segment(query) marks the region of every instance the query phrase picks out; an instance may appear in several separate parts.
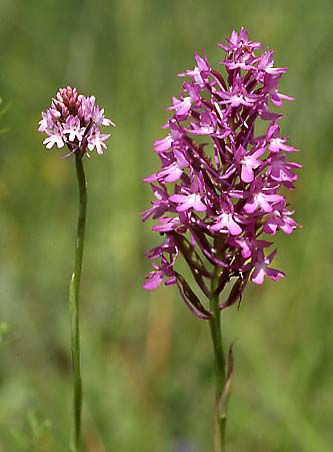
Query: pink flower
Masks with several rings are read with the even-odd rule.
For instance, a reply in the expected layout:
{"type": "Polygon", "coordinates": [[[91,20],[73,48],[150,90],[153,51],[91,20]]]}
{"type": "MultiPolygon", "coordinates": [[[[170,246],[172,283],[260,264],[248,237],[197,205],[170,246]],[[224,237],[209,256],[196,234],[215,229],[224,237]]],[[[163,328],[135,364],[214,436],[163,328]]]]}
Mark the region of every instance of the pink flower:
{"type": "Polygon", "coordinates": [[[44,112],[42,112],[42,120],[40,121],[38,130],[47,134],[48,136],[43,142],[47,149],[51,149],[55,144],[58,148],[62,148],[66,145],[69,150],[65,157],[79,151],[82,155],[85,154],[89,157],[88,151],[96,150],[98,154],[103,154],[103,149],[106,149],[105,141],[110,137],[110,134],[101,134],[101,126],[116,126],[112,121],[104,117],[104,110],[99,108],[96,104],[96,100],[94,96],[87,97],[78,94],[77,89],[68,87],[60,89],[52,100],[51,106],[44,112]]]}
{"type": "Polygon", "coordinates": [[[169,135],[163,139],[155,141],[154,146],[154,148],[156,152],[163,152],[171,148],[171,145],[173,141],[170,135],[169,135]]]}
{"type": "Polygon", "coordinates": [[[278,270],[268,267],[276,253],[276,250],[272,252],[269,256],[265,257],[263,252],[260,248],[254,257],[254,268],[253,272],[251,276],[251,281],[259,285],[261,285],[264,281],[265,276],[275,281],[276,281],[280,278],[285,277],[284,273],[278,270]]]}
{"type": "Polygon", "coordinates": [[[154,231],[177,244],[177,253],[170,254],[162,245],[157,252],[147,254],[153,265],[153,270],[147,277],[145,288],[151,289],[156,287],[165,279],[168,285],[176,283],[184,302],[198,317],[208,319],[210,314],[184,277],[173,269],[177,257],[180,253],[188,265],[199,290],[209,299],[211,280],[218,273],[220,280],[216,290],[221,292],[227,282],[236,280],[227,301],[221,305],[220,309],[230,306],[240,297],[248,280],[261,285],[265,276],[276,281],[285,274],[269,266],[275,254],[265,250],[274,244],[262,238],[264,234],[274,235],[279,230],[289,235],[298,225],[292,217],[293,211],[287,210],[286,189],[293,189],[297,178],[295,171],[302,166],[288,160],[288,155],[298,150],[288,143],[288,138],[281,135],[280,122],[283,117],[271,104],[281,108],[283,101],[293,99],[279,92],[278,83],[288,68],[274,67],[273,52],[261,47],[261,43],[249,40],[247,31],[243,27],[239,33],[233,31],[226,43],[218,45],[226,52],[222,63],[226,72],[226,76],[212,68],[206,56],[195,53],[195,67],[178,75],[189,78],[184,82],[179,96],[172,98],[172,105],[168,108],[172,115],[163,129],[168,129],[166,136],[153,144],[162,165],[159,170],[144,180],[151,185],[155,198],[150,209],[143,212],[143,221],[151,217],[155,222],[154,231]],[[260,136],[257,131],[264,129],[266,134],[260,136]],[[267,126],[263,127],[262,121],[269,121],[267,126]]]}
{"type": "Polygon", "coordinates": [[[190,109],[192,105],[192,102],[190,97],[186,97],[182,100],[178,100],[178,99],[174,97],[173,100],[173,106],[168,108],[170,109],[168,110],[175,110],[175,117],[181,117],[185,115],[186,116],[190,109]]]}
{"type": "Polygon", "coordinates": [[[65,146],[64,140],[63,131],[61,126],[54,126],[52,133],[47,130],[46,129],[46,133],[50,136],[44,139],[43,144],[45,144],[47,149],[51,149],[55,144],[59,148],[61,148],[65,146]]]}
{"type": "Polygon", "coordinates": [[[288,138],[286,137],[280,137],[280,128],[279,124],[273,122],[268,128],[266,138],[269,143],[268,149],[272,152],[275,153],[279,153],[281,149],[282,150],[288,152],[296,152],[299,150],[289,145],[284,144],[287,142],[288,138]]]}
{"type": "Polygon", "coordinates": [[[98,154],[101,155],[103,154],[103,148],[106,149],[107,147],[105,143],[103,142],[106,140],[110,137],[110,134],[101,134],[99,129],[94,126],[93,125],[93,129],[89,135],[87,139],[88,144],[87,146],[89,150],[90,151],[94,150],[95,147],[96,149],[98,154]]]}
{"type": "Polygon", "coordinates": [[[229,232],[232,236],[236,236],[242,233],[242,229],[238,223],[235,220],[232,214],[224,212],[216,218],[217,222],[209,228],[213,231],[224,232],[229,232]]]}
{"type": "Polygon", "coordinates": [[[230,92],[217,91],[217,93],[221,98],[226,100],[220,102],[220,104],[230,104],[231,107],[236,107],[243,106],[252,107],[257,99],[257,96],[253,94],[249,94],[244,85],[243,86],[243,81],[240,76],[237,75],[234,82],[233,86],[230,92]]]}
{"type": "Polygon", "coordinates": [[[254,175],[254,170],[262,165],[262,161],[258,159],[266,152],[265,147],[259,149],[251,154],[247,153],[245,149],[241,147],[240,152],[242,156],[240,161],[241,167],[241,174],[240,176],[243,182],[249,183],[253,181],[255,176],[254,175]]]}
{"type": "Polygon", "coordinates": [[[203,202],[201,200],[201,196],[197,193],[190,193],[186,195],[179,194],[175,194],[169,197],[169,200],[177,204],[176,208],[177,212],[181,212],[194,208],[192,209],[199,212],[203,212],[207,210],[207,208],[203,202]]]}
{"type": "Polygon", "coordinates": [[[282,183],[289,188],[293,188],[293,182],[297,180],[298,176],[292,170],[301,168],[300,164],[292,162],[286,162],[286,155],[280,155],[278,156],[273,156],[270,160],[270,166],[268,169],[267,173],[271,178],[274,181],[282,183]]]}
{"type": "Polygon", "coordinates": [[[154,270],[147,275],[145,279],[144,288],[148,290],[153,290],[157,288],[162,282],[164,277],[168,278],[167,279],[164,285],[172,285],[176,283],[176,275],[173,269],[173,265],[178,255],[178,248],[173,238],[168,236],[165,241],[159,246],[147,252],[147,256],[152,259],[156,259],[156,257],[161,257],[161,261],[160,265],[153,263],[154,270]]]}
{"type": "Polygon", "coordinates": [[[267,213],[273,211],[273,205],[279,202],[284,201],[284,196],[274,193],[275,189],[262,187],[262,183],[259,183],[250,196],[248,201],[244,206],[244,212],[248,214],[253,214],[259,208],[263,213],[267,213]]]}
{"type": "Polygon", "coordinates": [[[272,235],[276,234],[277,230],[280,229],[286,234],[290,234],[299,226],[295,220],[290,217],[295,211],[289,211],[285,208],[284,203],[279,203],[281,204],[276,205],[273,211],[269,215],[264,225],[264,231],[268,234],[272,235]]]}

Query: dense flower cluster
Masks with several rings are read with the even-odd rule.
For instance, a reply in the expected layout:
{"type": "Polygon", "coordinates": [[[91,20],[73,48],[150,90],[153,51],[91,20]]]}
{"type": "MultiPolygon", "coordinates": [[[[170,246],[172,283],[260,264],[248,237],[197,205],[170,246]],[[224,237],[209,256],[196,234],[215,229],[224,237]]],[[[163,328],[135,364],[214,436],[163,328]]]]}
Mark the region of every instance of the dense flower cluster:
{"type": "Polygon", "coordinates": [[[106,126],[115,125],[112,121],[104,117],[104,110],[99,107],[94,96],[87,97],[78,93],[76,89],[68,86],[59,90],[55,98],[52,99],[51,107],[42,113],[42,119],[39,123],[39,132],[45,132],[48,136],[43,142],[47,149],[51,149],[56,143],[57,148],[62,148],[66,145],[70,152],[66,156],[70,155],[78,151],[82,154],[90,155],[88,151],[92,151],[96,148],[97,154],[103,154],[103,148],[106,149],[105,141],[109,138],[110,134],[101,134],[101,125],[106,126]]]}
{"type": "Polygon", "coordinates": [[[205,55],[195,54],[196,65],[193,70],[188,70],[178,76],[186,78],[179,99],[174,97],[170,110],[174,115],[164,127],[168,132],[166,137],[154,143],[154,148],[161,160],[161,170],[144,180],[151,184],[155,198],[150,209],[143,213],[143,221],[151,216],[158,222],[152,229],[166,237],[163,243],[146,254],[153,262],[154,270],[147,275],[144,287],[149,290],[157,288],[165,278],[166,285],[177,284],[185,302],[199,317],[208,318],[209,314],[183,277],[173,268],[179,252],[183,255],[202,291],[209,297],[211,293],[206,284],[218,267],[220,271],[219,293],[232,277],[237,278],[229,297],[221,306],[221,310],[238,300],[249,277],[255,284],[262,284],[265,276],[274,280],[284,276],[282,272],[269,266],[276,252],[265,251],[273,243],[259,238],[263,232],[273,236],[279,229],[289,235],[298,225],[291,217],[293,211],[289,210],[285,197],[280,193],[280,188],[293,189],[297,176],[294,171],[302,165],[287,161],[287,155],[298,150],[287,144],[287,137],[281,136],[279,121],[283,116],[271,110],[271,104],[281,108],[283,100],[294,100],[278,91],[278,82],[287,69],[274,67],[273,52],[264,48],[258,57],[255,52],[262,48],[261,43],[249,41],[247,31],[242,28],[239,34],[234,31],[226,44],[218,44],[227,53],[221,64],[225,67],[226,77],[211,67],[205,55]],[[264,132],[260,135],[257,130],[259,120],[260,124],[264,132]]]}

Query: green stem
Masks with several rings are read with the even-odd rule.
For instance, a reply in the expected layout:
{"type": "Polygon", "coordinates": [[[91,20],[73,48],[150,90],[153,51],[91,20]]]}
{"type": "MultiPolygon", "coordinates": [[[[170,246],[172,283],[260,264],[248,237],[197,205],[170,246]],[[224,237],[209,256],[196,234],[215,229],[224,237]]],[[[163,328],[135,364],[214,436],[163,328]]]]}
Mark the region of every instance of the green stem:
{"type": "Polygon", "coordinates": [[[226,362],[223,349],[221,325],[221,312],[218,307],[219,303],[219,295],[216,294],[214,290],[217,284],[218,279],[217,274],[213,279],[212,283],[210,303],[210,310],[213,315],[209,321],[214,351],[215,360],[216,382],[215,418],[215,427],[216,431],[215,446],[218,452],[225,452],[225,436],[226,414],[225,408],[222,403],[222,397],[226,382],[226,362]]]}
{"type": "Polygon", "coordinates": [[[80,344],[79,321],[79,292],[84,244],[84,239],[86,219],[87,199],[87,190],[86,181],[82,157],[78,152],[75,155],[77,177],[79,192],[79,214],[77,226],[77,232],[75,250],[75,259],[74,270],[70,284],[69,296],[71,325],[71,344],[73,372],[73,401],[74,429],[71,447],[71,452],[79,452],[80,448],[81,424],[82,390],[80,367],[80,344]]]}

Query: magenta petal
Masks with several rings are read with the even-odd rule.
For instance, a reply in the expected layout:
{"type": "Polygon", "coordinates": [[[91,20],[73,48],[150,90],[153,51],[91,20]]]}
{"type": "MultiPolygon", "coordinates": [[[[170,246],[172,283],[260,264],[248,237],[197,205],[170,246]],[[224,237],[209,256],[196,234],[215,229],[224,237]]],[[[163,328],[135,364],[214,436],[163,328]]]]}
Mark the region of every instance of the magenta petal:
{"type": "Polygon", "coordinates": [[[274,141],[272,142],[271,142],[269,146],[269,150],[274,153],[278,153],[280,149],[280,146],[274,141]]]}
{"type": "Polygon", "coordinates": [[[259,204],[262,210],[267,213],[272,211],[273,210],[272,206],[267,202],[268,195],[267,197],[260,197],[259,204]]]}
{"type": "Polygon", "coordinates": [[[143,285],[144,289],[149,290],[153,290],[160,286],[161,282],[162,282],[163,278],[162,272],[158,271],[153,271],[146,276],[146,279],[143,285]]]}
{"type": "Polygon", "coordinates": [[[176,212],[183,212],[192,208],[192,206],[193,206],[191,202],[187,201],[188,202],[185,202],[177,206],[176,210],[178,211],[176,212]]]}
{"type": "Polygon", "coordinates": [[[228,222],[227,227],[229,231],[232,235],[236,236],[242,233],[242,228],[230,217],[228,222]]]}
{"type": "Polygon", "coordinates": [[[183,172],[180,170],[175,170],[166,177],[165,178],[165,182],[169,182],[169,183],[177,181],[179,179],[183,172]]]}
{"type": "Polygon", "coordinates": [[[242,165],[241,174],[241,178],[244,182],[248,183],[253,181],[254,179],[254,174],[252,169],[247,167],[246,165],[242,165]]]}
{"type": "Polygon", "coordinates": [[[197,199],[193,205],[193,207],[196,211],[200,212],[203,212],[207,210],[207,208],[205,204],[199,199],[198,200],[197,199]]]}
{"type": "Polygon", "coordinates": [[[251,256],[252,252],[250,247],[245,241],[244,244],[243,244],[241,253],[243,257],[247,259],[248,258],[251,256]]]}
{"type": "Polygon", "coordinates": [[[257,209],[258,205],[258,204],[254,198],[251,199],[251,200],[246,203],[244,207],[244,211],[248,214],[251,214],[257,209]]]}
{"type": "Polygon", "coordinates": [[[215,224],[210,226],[210,229],[213,231],[219,231],[224,228],[224,225],[220,222],[219,222],[215,224]]]}
{"type": "Polygon", "coordinates": [[[251,276],[251,281],[259,285],[263,284],[264,280],[265,272],[263,268],[255,268],[251,276]]]}
{"type": "Polygon", "coordinates": [[[154,148],[156,152],[162,152],[167,150],[170,149],[172,142],[172,138],[169,136],[168,136],[163,139],[155,141],[154,144],[154,148]]]}
{"type": "Polygon", "coordinates": [[[169,200],[176,203],[181,203],[185,201],[186,201],[187,197],[186,195],[176,194],[169,196],[169,200]]]}
{"type": "Polygon", "coordinates": [[[285,277],[285,273],[282,272],[276,269],[268,268],[266,268],[266,276],[271,279],[275,281],[279,280],[281,278],[285,277]]]}
{"type": "Polygon", "coordinates": [[[264,232],[271,235],[275,235],[277,231],[277,224],[272,222],[267,221],[264,226],[263,228],[264,232]]]}
{"type": "Polygon", "coordinates": [[[288,222],[287,220],[280,228],[284,233],[288,234],[288,235],[292,233],[297,226],[297,223],[291,219],[290,218],[288,222]]]}

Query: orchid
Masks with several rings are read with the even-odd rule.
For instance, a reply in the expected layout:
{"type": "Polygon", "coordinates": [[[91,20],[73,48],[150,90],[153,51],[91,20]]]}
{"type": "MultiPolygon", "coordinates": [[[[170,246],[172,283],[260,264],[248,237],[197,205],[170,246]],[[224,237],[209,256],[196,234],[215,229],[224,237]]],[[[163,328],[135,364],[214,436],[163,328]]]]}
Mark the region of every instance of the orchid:
{"type": "Polygon", "coordinates": [[[216,407],[215,411],[219,450],[224,451],[227,407],[232,369],[232,353],[230,348],[228,363],[224,355],[221,330],[221,311],[241,301],[248,280],[260,286],[266,278],[276,281],[285,276],[283,272],[270,266],[277,249],[271,250],[272,241],[265,240],[264,234],[273,236],[280,230],[289,235],[299,226],[292,216],[285,194],[285,189],[292,190],[297,179],[296,172],[302,165],[288,160],[290,155],[298,150],[289,144],[287,137],[281,136],[280,123],[283,116],[275,110],[282,107],[284,101],[294,99],[278,92],[278,82],[288,68],[274,67],[274,53],[262,47],[261,43],[248,40],[248,32],[243,27],[239,33],[233,31],[227,42],[219,45],[226,54],[220,63],[224,68],[225,76],[211,66],[206,56],[195,53],[195,67],[178,75],[185,79],[179,97],[174,97],[169,108],[172,116],[163,128],[168,130],[168,134],[153,144],[161,162],[161,168],[144,181],[150,183],[155,197],[151,207],[143,212],[143,222],[152,217],[155,223],[152,229],[164,237],[163,242],[145,255],[152,261],[153,269],[145,278],[144,289],[155,290],[164,280],[165,285],[176,285],[185,304],[199,319],[209,320],[216,364],[216,407]],[[177,264],[179,256],[183,257],[193,276],[191,281],[180,274],[177,264]],[[258,123],[265,135],[258,135],[258,123]],[[219,299],[226,292],[224,300],[219,299]],[[231,288],[223,292],[227,285],[231,288]]]}
{"type": "MultiPolygon", "coordinates": [[[[288,138],[281,136],[280,123],[282,116],[271,109],[271,102],[280,108],[284,100],[293,99],[278,92],[278,82],[288,68],[274,68],[273,51],[263,50],[260,56],[255,53],[263,47],[260,43],[249,41],[247,31],[243,28],[238,35],[235,30],[225,44],[218,44],[227,54],[221,63],[225,68],[227,77],[212,68],[206,56],[195,55],[196,64],[193,70],[187,70],[178,76],[189,78],[184,84],[179,97],[174,97],[169,111],[174,112],[166,126],[170,133],[166,137],[155,142],[154,147],[162,163],[160,170],[145,179],[160,196],[144,214],[144,220],[151,216],[159,223],[152,229],[178,241],[185,238],[192,244],[187,250],[179,249],[190,267],[194,265],[185,253],[194,252],[207,259],[205,280],[211,280],[216,261],[207,256],[215,256],[223,270],[219,277],[230,282],[235,275],[245,274],[256,284],[263,282],[257,276],[258,265],[263,259],[258,239],[263,233],[274,234],[279,230],[289,234],[299,225],[291,218],[292,212],[279,188],[293,189],[298,175],[294,172],[302,165],[287,160],[288,154],[299,151],[287,143],[288,138]],[[265,136],[256,135],[255,124],[260,121],[267,123],[265,136]],[[253,242],[251,253],[244,256],[242,243],[253,242]],[[199,134],[205,138],[204,142],[195,141],[199,134]],[[237,237],[238,241],[228,239],[237,237]]],[[[167,267],[166,278],[174,270],[175,282],[181,283],[174,266],[176,258],[167,267]]],[[[159,252],[149,259],[164,261],[165,250],[162,245],[159,252]]],[[[275,280],[272,272],[264,272],[265,277],[275,280]]],[[[166,267],[162,265],[159,270],[161,275],[166,267]]],[[[146,282],[145,287],[150,289],[151,285],[146,282]]],[[[190,295],[188,302],[192,302],[190,295]]]]}
{"type": "MultiPolygon", "coordinates": [[[[39,131],[48,134],[43,142],[48,150],[55,146],[60,149],[66,146],[69,152],[64,157],[75,155],[76,174],[78,183],[79,205],[79,210],[75,248],[74,270],[70,283],[69,298],[71,325],[71,342],[73,373],[73,431],[70,446],[71,452],[79,452],[81,448],[81,427],[82,391],[80,357],[79,306],[79,293],[81,277],[87,210],[87,187],[84,166],[84,156],[90,157],[90,153],[95,149],[99,155],[103,154],[103,150],[107,147],[105,142],[111,135],[101,133],[101,126],[116,125],[104,116],[104,110],[99,107],[94,96],[87,97],[78,93],[76,88],[68,86],[58,91],[56,97],[52,99],[51,106],[42,114],[42,118],[39,123],[39,131]]],[[[164,276],[167,270],[164,268],[159,272],[164,276]]],[[[155,287],[160,282],[156,276],[155,287]]],[[[156,211],[160,213],[158,206],[156,211]]]]}
{"type": "Polygon", "coordinates": [[[115,126],[115,124],[104,116],[104,110],[99,107],[94,96],[87,97],[78,93],[76,89],[69,86],[62,88],[57,92],[56,97],[52,99],[51,106],[47,108],[46,112],[42,112],[42,118],[39,123],[38,131],[46,133],[48,137],[44,139],[43,144],[45,144],[47,149],[51,149],[55,145],[60,149],[66,145],[69,151],[65,156],[69,156],[77,152],[90,158],[90,152],[96,149],[97,153],[101,155],[106,147],[105,141],[110,137],[110,134],[101,134],[101,126],[115,126]]]}

